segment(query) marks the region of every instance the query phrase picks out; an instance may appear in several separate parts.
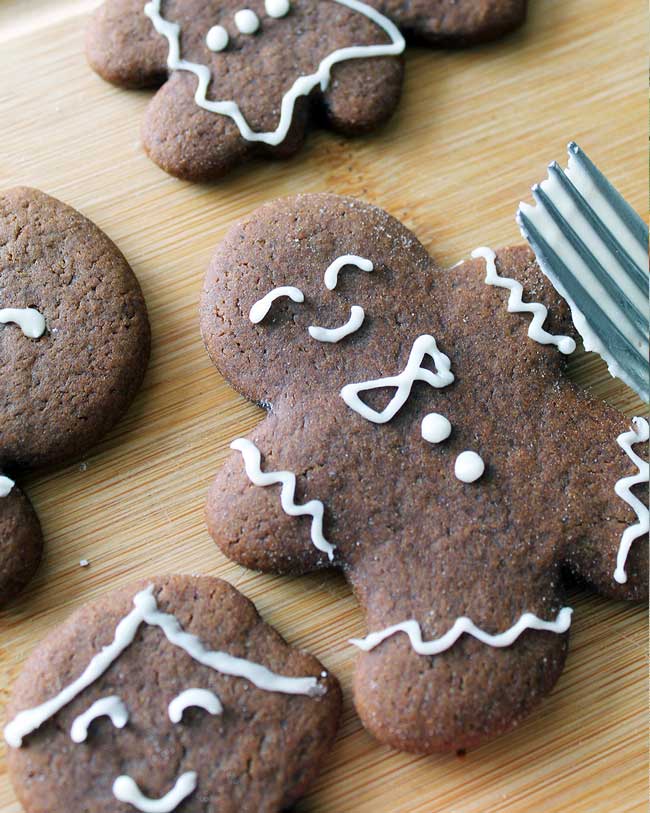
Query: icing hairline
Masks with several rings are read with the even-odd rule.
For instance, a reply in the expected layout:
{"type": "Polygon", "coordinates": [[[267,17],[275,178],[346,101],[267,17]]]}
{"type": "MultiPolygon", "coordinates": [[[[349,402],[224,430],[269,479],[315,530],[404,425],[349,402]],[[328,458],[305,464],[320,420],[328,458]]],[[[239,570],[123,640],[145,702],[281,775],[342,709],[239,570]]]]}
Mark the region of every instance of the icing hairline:
{"type": "Polygon", "coordinates": [[[112,643],[106,646],[90,660],[83,673],[52,698],[33,708],[21,711],[4,728],[5,741],[12,747],[20,747],[24,736],[34,731],[98,679],[133,641],[141,623],[159,627],[169,642],[182,649],[196,661],[225,675],[245,678],[258,688],[268,691],[312,696],[323,693],[324,689],[315,677],[290,677],[279,675],[259,664],[218,651],[207,650],[196,636],[183,631],[175,616],[158,611],[156,599],[153,594],[154,586],[150,585],[135,595],[133,599],[134,609],[118,623],[112,643]]]}
{"type": "Polygon", "coordinates": [[[421,655],[436,655],[450,648],[464,634],[470,635],[486,645],[498,648],[509,646],[527,629],[560,633],[567,632],[571,622],[572,608],[564,607],[559,612],[555,621],[544,621],[534,614],[529,612],[523,613],[516,623],[502,633],[490,634],[479,628],[469,617],[459,617],[445,634],[438,638],[428,641],[423,640],[419,623],[412,619],[390,626],[380,631],[374,632],[361,639],[350,639],[350,643],[365,651],[369,651],[394,634],[401,632],[406,633],[415,652],[421,655]]]}
{"type": "Polygon", "coordinates": [[[161,13],[162,0],[150,0],[144,7],[144,14],[150,18],[156,31],[168,40],[167,66],[171,70],[181,70],[193,73],[199,79],[194,99],[198,106],[209,111],[230,117],[235,123],[244,139],[251,142],[262,142],[275,147],[284,140],[291,126],[295,104],[299,96],[307,96],[318,84],[324,92],[329,84],[332,66],[340,62],[353,59],[401,54],[405,46],[405,41],[395,24],[377,11],[359,0],[332,0],[362,14],[378,25],[391,38],[391,43],[382,45],[354,46],[336,50],[322,60],[315,73],[299,77],[282,97],[280,119],[275,131],[255,132],[250,128],[237,103],[231,100],[211,101],[207,99],[208,88],[212,80],[212,73],[207,65],[191,62],[181,58],[180,37],[180,25],[164,18],[161,13]]]}

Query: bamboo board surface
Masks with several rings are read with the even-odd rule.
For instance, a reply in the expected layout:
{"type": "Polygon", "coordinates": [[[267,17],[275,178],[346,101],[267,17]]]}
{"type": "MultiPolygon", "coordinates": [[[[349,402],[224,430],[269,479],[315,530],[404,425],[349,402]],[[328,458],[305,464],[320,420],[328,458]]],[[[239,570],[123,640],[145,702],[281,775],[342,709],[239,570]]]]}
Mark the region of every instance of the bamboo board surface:
{"type": "MultiPolygon", "coordinates": [[[[0,704],[31,648],[76,607],[125,582],[159,572],[201,572],[223,576],[245,593],[292,644],[308,648],[341,678],[345,694],[344,716],[336,745],[318,782],[297,808],[302,812],[445,813],[625,813],[647,809],[647,616],[645,608],[610,602],[577,590],[570,598],[575,610],[567,668],[553,693],[517,731],[468,754],[421,757],[397,753],[374,742],[361,727],[350,698],[355,653],[346,639],[365,632],[362,617],[342,577],[334,573],[292,578],[255,574],[227,561],[210,540],[203,521],[203,496],[233,437],[248,431],[264,414],[235,394],[210,365],[199,338],[197,307],[202,278],[213,249],[230,223],[273,196],[325,190],[364,197],[403,219],[441,263],[453,264],[481,243],[497,246],[521,241],[513,218],[517,205],[554,157],[564,162],[566,141],[575,138],[644,217],[647,197],[645,5],[637,0],[533,0],[527,27],[501,43],[465,52],[408,51],[405,94],[396,118],[378,134],[350,141],[324,132],[313,133],[301,154],[289,162],[259,162],[212,186],[191,185],[169,178],[146,159],[138,143],[139,123],[150,94],[112,89],[90,71],[83,56],[83,30],[94,3],[87,0],[3,0],[0,4],[0,188],[18,184],[34,185],[78,208],[108,233],[124,252],[143,285],[153,327],[153,356],[144,387],[126,418],[85,460],[22,480],[42,519],[47,545],[44,564],[28,591],[0,616],[0,704]]],[[[599,358],[583,357],[572,362],[573,375],[631,416],[642,408],[632,392],[610,378],[599,358]]],[[[0,809],[5,813],[19,811],[0,755],[0,809]]]]}

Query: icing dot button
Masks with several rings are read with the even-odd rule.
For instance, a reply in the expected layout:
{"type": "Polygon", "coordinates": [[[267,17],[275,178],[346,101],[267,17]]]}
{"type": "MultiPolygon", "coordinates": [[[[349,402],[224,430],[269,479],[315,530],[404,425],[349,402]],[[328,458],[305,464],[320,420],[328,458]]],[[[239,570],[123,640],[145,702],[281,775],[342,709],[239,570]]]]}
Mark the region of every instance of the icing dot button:
{"type": "Polygon", "coordinates": [[[214,52],[222,51],[227,47],[229,40],[228,32],[222,25],[214,25],[208,32],[206,36],[206,44],[209,49],[214,52]]]}
{"type": "Polygon", "coordinates": [[[435,444],[439,443],[447,439],[450,435],[452,430],[452,426],[449,420],[443,415],[436,413],[429,413],[423,418],[421,426],[421,433],[423,438],[430,443],[435,444]]]}
{"type": "Polygon", "coordinates": [[[455,475],[458,480],[465,483],[472,483],[479,479],[483,474],[485,469],[485,465],[482,459],[476,452],[470,451],[464,451],[456,457],[455,466],[455,475]]]}
{"type": "Polygon", "coordinates": [[[242,9],[237,11],[234,17],[235,24],[240,33],[245,34],[254,34],[259,28],[260,23],[257,14],[250,9],[242,9]]]}
{"type": "Polygon", "coordinates": [[[280,18],[286,16],[290,9],[290,4],[289,0],[265,0],[265,9],[268,15],[273,18],[280,18]]]}

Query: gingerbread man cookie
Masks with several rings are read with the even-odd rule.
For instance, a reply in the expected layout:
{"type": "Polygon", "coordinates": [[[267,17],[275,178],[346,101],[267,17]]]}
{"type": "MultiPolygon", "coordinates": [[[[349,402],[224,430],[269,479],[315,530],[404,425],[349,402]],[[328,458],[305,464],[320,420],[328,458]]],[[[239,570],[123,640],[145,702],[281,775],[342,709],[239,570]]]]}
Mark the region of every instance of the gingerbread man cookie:
{"type": "Polygon", "coordinates": [[[409,39],[419,42],[448,47],[460,47],[493,40],[516,29],[524,23],[527,10],[527,0],[369,0],[370,4],[396,22],[409,39]]]}
{"type": "Polygon", "coordinates": [[[329,195],[307,195],[268,204],[234,227],[216,251],[205,280],[201,314],[202,333],[209,354],[223,375],[246,397],[266,407],[269,415],[249,436],[232,442],[234,453],[217,476],[207,501],[208,528],[225,555],[249,567],[277,573],[301,573],[324,567],[342,568],[367,616],[368,637],[354,642],[361,650],[355,681],[355,704],[366,727],[383,742],[419,753],[470,747],[514,726],[550,691],[563,668],[571,616],[562,586],[567,572],[612,598],[641,599],[647,595],[647,489],[648,465],[635,444],[649,436],[645,419],[630,420],[575,386],[563,373],[565,358],[576,346],[568,309],[541,273],[528,248],[479,249],[474,259],[447,270],[439,269],[412,233],[385,212],[355,200],[329,195]]]}
{"type": "Polygon", "coordinates": [[[348,135],[372,130],[392,115],[401,93],[403,37],[392,22],[361,0],[253,0],[245,7],[239,1],[169,0],[107,0],[96,14],[88,32],[87,53],[91,65],[104,79],[127,88],[160,87],[148,110],[141,134],[148,155],[169,174],[192,180],[211,180],[224,174],[235,165],[256,154],[286,157],[298,151],[313,112],[329,127],[348,135]]]}
{"type": "Polygon", "coordinates": [[[15,484],[16,472],[61,461],[82,453],[106,433],[126,410],[141,384],[148,359],[150,339],[147,313],[139,284],[121,253],[102,231],[75,210],[35,189],[17,188],[0,194],[0,356],[2,360],[0,446],[0,604],[26,585],[40,559],[42,538],[38,521],[27,500],[15,484]]]}
{"type": "Polygon", "coordinates": [[[87,813],[170,812],[270,813],[288,808],[305,790],[325,758],[337,729],[341,700],[338,683],[314,657],[288,646],[274,630],[262,621],[251,602],[224,581],[209,577],[167,576],[122,588],[79,610],[35,650],[14,687],[4,733],[9,749],[9,773],[26,813],[82,811],[87,813]]]}

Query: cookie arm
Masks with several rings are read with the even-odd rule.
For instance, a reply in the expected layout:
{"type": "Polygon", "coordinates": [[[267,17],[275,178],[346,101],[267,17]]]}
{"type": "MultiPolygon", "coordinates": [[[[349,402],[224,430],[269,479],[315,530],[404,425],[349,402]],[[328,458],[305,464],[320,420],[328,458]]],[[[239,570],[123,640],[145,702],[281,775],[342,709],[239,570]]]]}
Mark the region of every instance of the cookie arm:
{"type": "Polygon", "coordinates": [[[165,39],[156,33],[150,20],[144,13],[144,0],[107,0],[93,15],[86,36],[86,56],[92,68],[105,80],[121,87],[132,88],[158,87],[167,78],[167,45],[165,39]]]}

